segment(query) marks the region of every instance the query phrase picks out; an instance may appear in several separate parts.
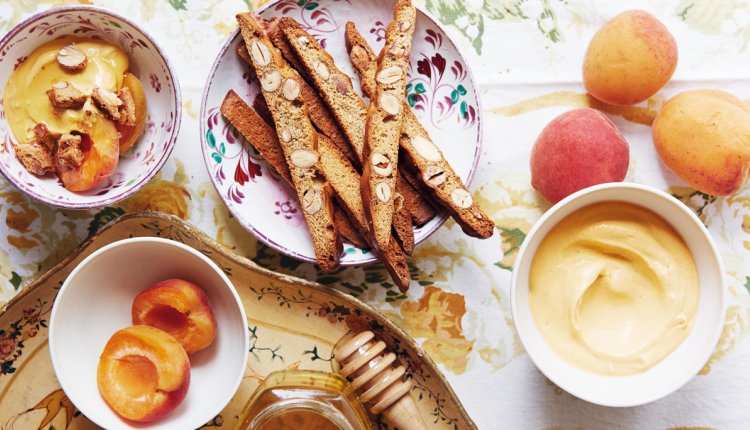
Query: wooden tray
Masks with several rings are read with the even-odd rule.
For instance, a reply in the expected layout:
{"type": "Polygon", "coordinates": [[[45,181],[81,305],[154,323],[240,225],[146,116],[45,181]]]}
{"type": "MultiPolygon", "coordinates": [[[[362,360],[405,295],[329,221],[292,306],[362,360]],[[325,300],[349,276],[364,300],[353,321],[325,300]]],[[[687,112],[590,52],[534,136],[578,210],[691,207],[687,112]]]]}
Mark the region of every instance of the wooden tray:
{"type": "MultiPolygon", "coordinates": [[[[48,351],[47,322],[57,292],[70,271],[83,259],[97,249],[112,242],[129,237],[148,236],[163,237],[182,242],[199,250],[217,263],[231,279],[244,303],[251,335],[250,357],[244,381],[228,407],[202,428],[213,427],[232,429],[243,406],[265,375],[275,370],[297,368],[331,370],[331,350],[336,341],[348,330],[368,328],[387,342],[413,375],[415,386],[412,394],[425,421],[434,429],[472,429],[476,428],[442,374],[411,338],[384,316],[362,302],[337,290],[304,280],[271,272],[221,246],[196,228],[172,216],[150,213],[133,213],[113,221],[87,240],[67,258],[26,288],[0,311],[0,430],[25,429],[56,430],[97,428],[78,411],[60,388],[53,372],[48,351]]],[[[373,427],[385,429],[386,425],[373,418],[373,427]]]]}

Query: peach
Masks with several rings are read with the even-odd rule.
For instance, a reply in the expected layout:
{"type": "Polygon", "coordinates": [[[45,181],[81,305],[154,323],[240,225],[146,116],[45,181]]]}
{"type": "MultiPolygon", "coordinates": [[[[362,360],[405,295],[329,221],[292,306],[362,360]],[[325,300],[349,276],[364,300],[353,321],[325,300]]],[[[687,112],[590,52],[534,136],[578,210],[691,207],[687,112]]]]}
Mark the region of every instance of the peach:
{"type": "Polygon", "coordinates": [[[140,80],[131,73],[127,73],[123,80],[123,87],[128,88],[135,103],[136,119],[136,124],[132,126],[122,125],[117,126],[121,136],[119,150],[121,154],[131,148],[143,133],[147,117],[147,108],[145,91],[140,80]]]}
{"type": "Polygon", "coordinates": [[[85,125],[83,132],[83,138],[82,147],[85,157],[81,166],[72,170],[58,173],[66,189],[77,192],[89,190],[114,173],[117,167],[119,159],[119,134],[114,124],[101,116],[95,115],[91,123],[85,125]]]}
{"type": "Polygon", "coordinates": [[[631,10],[620,13],[600,28],[590,41],[583,63],[583,82],[586,89],[592,96],[606,103],[617,105],[633,105],[644,101],[655,94],[669,81],[675,70],[678,58],[678,50],[675,40],[664,25],[652,15],[642,10],[631,10]]]}
{"type": "Polygon", "coordinates": [[[583,108],[569,111],[555,118],[544,128],[533,146],[530,161],[532,186],[551,202],[555,203],[574,192],[593,185],[609,182],[618,182],[624,179],[629,163],[629,146],[612,122],[602,113],[593,109],[583,108]]]}
{"type": "Polygon", "coordinates": [[[730,195],[738,191],[747,180],[750,173],[750,107],[731,94],[717,90],[692,90],[680,93],[668,101],[653,122],[653,140],[661,161],[684,182],[704,193],[715,195],[730,195]]]}
{"type": "Polygon", "coordinates": [[[97,385],[103,398],[115,412],[126,419],[141,422],[150,422],[164,417],[182,402],[188,391],[190,380],[190,366],[188,356],[180,344],[169,334],[159,329],[147,326],[137,325],[116,332],[108,341],[101,355],[97,372],[97,385]]]}
{"type": "Polygon", "coordinates": [[[143,324],[159,328],[173,335],[188,353],[192,353],[207,347],[214,340],[217,330],[217,325],[215,316],[208,298],[203,290],[193,283],[179,279],[170,279],[155,284],[140,293],[135,299],[132,306],[132,318],[133,324],[143,324]]]}

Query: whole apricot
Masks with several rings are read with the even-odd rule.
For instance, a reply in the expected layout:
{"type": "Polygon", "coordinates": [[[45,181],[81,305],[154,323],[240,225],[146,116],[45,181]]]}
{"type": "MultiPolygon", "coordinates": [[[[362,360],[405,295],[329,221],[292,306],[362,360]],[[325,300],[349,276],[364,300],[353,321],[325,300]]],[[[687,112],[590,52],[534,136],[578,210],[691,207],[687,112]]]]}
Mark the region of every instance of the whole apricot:
{"type": "Polygon", "coordinates": [[[714,195],[731,195],[740,189],[747,180],[750,173],[750,107],[731,94],[717,90],[693,90],[680,93],[668,101],[653,122],[653,138],[656,149],[662,162],[683,181],[702,192],[714,195]]]}
{"type": "Polygon", "coordinates": [[[532,186],[551,202],[555,203],[573,193],[584,188],[602,183],[623,181],[629,164],[629,146],[612,122],[601,112],[587,107],[566,112],[554,119],[544,128],[533,146],[531,156],[531,178],[532,186]]]}
{"type": "Polygon", "coordinates": [[[655,94],[669,81],[675,70],[678,58],[678,51],[676,41],[664,25],[649,13],[641,10],[631,10],[620,13],[600,28],[590,41],[583,64],[583,82],[586,89],[592,96],[605,103],[616,105],[633,105],[644,101],[655,94]]]}

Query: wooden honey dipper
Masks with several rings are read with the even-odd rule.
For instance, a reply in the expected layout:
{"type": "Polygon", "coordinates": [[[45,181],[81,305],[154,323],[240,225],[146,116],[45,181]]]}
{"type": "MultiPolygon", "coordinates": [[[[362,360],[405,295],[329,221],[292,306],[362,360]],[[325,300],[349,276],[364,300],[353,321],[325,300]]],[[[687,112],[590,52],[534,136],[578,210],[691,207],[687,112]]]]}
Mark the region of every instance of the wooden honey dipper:
{"type": "Polygon", "coordinates": [[[334,363],[339,373],[350,381],[353,389],[358,395],[362,403],[368,405],[371,412],[376,415],[381,413],[387,424],[401,430],[426,430],[427,428],[418,411],[415,402],[409,394],[412,388],[412,383],[403,377],[407,371],[402,365],[394,366],[397,357],[393,352],[384,353],[386,346],[384,342],[374,339],[375,335],[370,330],[358,333],[350,332],[339,341],[334,348],[334,363]]]}

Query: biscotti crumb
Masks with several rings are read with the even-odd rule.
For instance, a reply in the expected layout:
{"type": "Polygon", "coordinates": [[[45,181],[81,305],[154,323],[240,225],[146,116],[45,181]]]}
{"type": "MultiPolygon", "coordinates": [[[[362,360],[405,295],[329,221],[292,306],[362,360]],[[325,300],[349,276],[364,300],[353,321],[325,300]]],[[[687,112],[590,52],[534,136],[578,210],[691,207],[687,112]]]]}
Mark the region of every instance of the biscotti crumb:
{"type": "Polygon", "coordinates": [[[81,147],[82,138],[80,135],[64,134],[57,140],[57,145],[53,159],[58,171],[63,172],[73,170],[81,166],[85,157],[81,147]]]}
{"type": "Polygon", "coordinates": [[[44,146],[38,143],[29,143],[27,144],[20,144],[15,146],[15,153],[17,158],[28,172],[38,176],[42,176],[54,172],[53,160],[48,149],[44,146]]]}
{"type": "Polygon", "coordinates": [[[71,109],[76,110],[82,108],[87,99],[86,95],[73,86],[66,81],[62,81],[54,84],[52,88],[46,92],[47,95],[54,109],[60,110],[71,109]]]}

